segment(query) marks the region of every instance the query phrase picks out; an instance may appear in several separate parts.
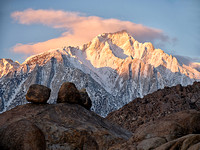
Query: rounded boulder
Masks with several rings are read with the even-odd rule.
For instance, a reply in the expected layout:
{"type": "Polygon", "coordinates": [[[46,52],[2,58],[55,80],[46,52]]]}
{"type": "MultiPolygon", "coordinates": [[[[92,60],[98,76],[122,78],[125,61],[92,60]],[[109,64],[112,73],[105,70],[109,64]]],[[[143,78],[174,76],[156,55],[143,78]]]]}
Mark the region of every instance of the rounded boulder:
{"type": "Polygon", "coordinates": [[[34,124],[28,120],[24,119],[12,123],[8,125],[1,128],[0,129],[0,149],[5,150],[45,150],[46,148],[46,144],[45,137],[42,131],[34,124]]]}
{"type": "Polygon", "coordinates": [[[36,84],[32,84],[29,88],[29,89],[26,95],[26,98],[28,102],[37,103],[46,103],[48,100],[50,96],[51,90],[51,89],[43,85],[36,84]]]}
{"type": "Polygon", "coordinates": [[[77,104],[81,104],[80,95],[80,94],[74,83],[70,82],[66,82],[62,84],[59,90],[58,94],[57,103],[66,103],[77,104]]]}

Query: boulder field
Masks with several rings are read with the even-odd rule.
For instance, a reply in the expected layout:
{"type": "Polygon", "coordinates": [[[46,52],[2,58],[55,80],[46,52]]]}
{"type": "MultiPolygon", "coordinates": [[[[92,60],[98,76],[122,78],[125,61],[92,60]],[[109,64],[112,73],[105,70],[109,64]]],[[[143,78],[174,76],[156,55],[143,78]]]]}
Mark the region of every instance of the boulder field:
{"type": "Polygon", "coordinates": [[[31,85],[27,93],[26,98],[30,103],[13,108],[13,109],[0,114],[0,149],[3,150],[57,150],[143,150],[200,150],[200,113],[199,109],[200,95],[200,83],[196,82],[192,85],[185,87],[179,85],[170,88],[168,87],[148,95],[143,98],[139,98],[134,100],[120,109],[111,113],[105,118],[102,117],[91,111],[92,102],[85,89],[78,90],[74,84],[66,81],[61,87],[58,93],[57,104],[47,104],[51,91],[49,88],[41,85],[31,85]]]}

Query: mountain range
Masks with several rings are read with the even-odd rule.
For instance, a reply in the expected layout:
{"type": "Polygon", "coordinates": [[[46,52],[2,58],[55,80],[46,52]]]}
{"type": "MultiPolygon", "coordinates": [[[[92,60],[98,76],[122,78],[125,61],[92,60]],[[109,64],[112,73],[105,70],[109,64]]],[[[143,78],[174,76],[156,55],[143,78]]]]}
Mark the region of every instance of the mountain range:
{"type": "Polygon", "coordinates": [[[104,33],[97,36],[91,41],[83,46],[73,47],[70,46],[47,51],[43,53],[32,56],[28,58],[21,64],[20,64],[9,59],[1,59],[0,62],[1,67],[0,74],[0,111],[3,112],[19,105],[26,104],[25,95],[30,85],[35,83],[44,85],[52,89],[49,103],[54,103],[59,89],[62,83],[67,81],[74,82],[78,89],[85,88],[87,91],[93,103],[92,110],[104,117],[110,112],[120,108],[137,97],[143,97],[143,96],[168,86],[169,87],[179,84],[185,86],[191,84],[195,81],[200,81],[200,68],[198,63],[193,63],[188,60],[181,57],[174,57],[165,53],[162,49],[155,49],[151,42],[141,43],[134,39],[130,34],[124,31],[113,33],[104,33]]]}

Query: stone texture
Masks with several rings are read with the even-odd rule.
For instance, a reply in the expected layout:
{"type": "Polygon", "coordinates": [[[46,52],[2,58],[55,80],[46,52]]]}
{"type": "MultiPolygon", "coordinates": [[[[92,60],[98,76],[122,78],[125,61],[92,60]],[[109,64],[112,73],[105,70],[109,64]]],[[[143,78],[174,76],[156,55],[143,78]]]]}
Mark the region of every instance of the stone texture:
{"type": "Polygon", "coordinates": [[[153,138],[146,139],[141,142],[137,145],[137,149],[140,150],[147,150],[154,149],[159,146],[167,142],[166,141],[164,138],[159,137],[155,137],[153,138]]]}
{"type": "Polygon", "coordinates": [[[90,110],[90,109],[92,106],[92,102],[89,96],[88,97],[88,92],[87,94],[86,89],[82,89],[80,90],[79,90],[81,102],[81,105],[85,108],[89,110],[90,110]]]}
{"type": "Polygon", "coordinates": [[[35,125],[29,121],[24,119],[17,121],[10,124],[6,124],[2,127],[1,125],[0,132],[0,149],[3,150],[45,150],[46,148],[45,136],[44,135],[40,129],[35,125]]]}
{"type": "Polygon", "coordinates": [[[186,111],[180,112],[168,115],[163,118],[159,120],[149,122],[142,125],[137,129],[136,130],[131,138],[127,141],[122,144],[116,145],[115,145],[109,149],[112,150],[128,150],[126,149],[135,150],[149,150],[153,149],[162,150],[175,150],[180,148],[180,150],[185,150],[189,149],[198,150],[200,139],[199,141],[200,125],[200,112],[198,111],[192,110],[188,110],[186,111]]]}
{"type": "Polygon", "coordinates": [[[67,150],[77,149],[78,150],[103,150],[108,149],[114,145],[122,143],[129,139],[131,137],[132,133],[116,125],[109,122],[103,118],[91,111],[89,111],[81,106],[76,104],[72,105],[67,103],[59,103],[57,104],[49,104],[43,105],[29,104],[18,106],[11,110],[0,114],[0,129],[3,127],[16,122],[22,119],[26,119],[36,125],[44,134],[46,142],[46,149],[48,150],[52,149],[67,150]]]}
{"type": "Polygon", "coordinates": [[[62,84],[58,93],[57,103],[66,103],[77,104],[81,104],[80,95],[80,94],[76,87],[74,83],[70,82],[66,82],[62,84]]]}
{"type": "Polygon", "coordinates": [[[190,134],[185,136],[184,136],[175,140],[174,140],[162,145],[155,149],[156,150],[178,150],[176,149],[181,150],[199,150],[200,146],[200,134],[190,134]]]}
{"type": "Polygon", "coordinates": [[[198,134],[200,131],[200,112],[198,111],[192,110],[188,110],[186,111],[180,112],[169,115],[159,120],[155,121],[149,122],[140,126],[134,133],[134,141],[143,141],[141,140],[157,137],[161,137],[166,139],[166,141],[170,141],[188,134],[198,134]]]}
{"type": "Polygon", "coordinates": [[[51,91],[52,90],[47,87],[43,85],[36,84],[32,84],[29,88],[26,95],[26,98],[28,102],[37,103],[46,103],[48,100],[50,96],[51,91]]]}
{"type": "Polygon", "coordinates": [[[163,89],[147,95],[142,98],[138,98],[129,103],[120,109],[116,111],[110,113],[106,118],[107,119],[116,123],[117,123],[123,127],[133,132],[141,125],[150,121],[157,120],[158,120],[172,113],[179,112],[185,110],[195,109],[196,110],[200,110],[200,83],[198,82],[194,82],[194,84],[186,87],[183,87],[180,85],[175,86],[170,88],[166,87],[163,89]]]}
{"type": "Polygon", "coordinates": [[[162,90],[160,90],[148,95],[143,98],[139,98],[134,100],[117,111],[113,112],[108,115],[106,119],[113,121],[135,133],[129,140],[122,144],[113,146],[109,149],[116,150],[122,150],[133,149],[137,150],[152,149],[158,148],[158,150],[174,150],[178,149],[183,150],[189,149],[194,150],[199,150],[200,143],[191,142],[199,137],[195,136],[190,137],[189,135],[194,134],[199,135],[200,131],[200,105],[198,105],[200,100],[200,82],[194,82],[194,84],[186,87],[179,85],[170,88],[166,87],[162,90]]]}
{"type": "Polygon", "coordinates": [[[200,148],[200,141],[199,143],[192,145],[187,149],[189,150],[199,150],[200,148]]]}

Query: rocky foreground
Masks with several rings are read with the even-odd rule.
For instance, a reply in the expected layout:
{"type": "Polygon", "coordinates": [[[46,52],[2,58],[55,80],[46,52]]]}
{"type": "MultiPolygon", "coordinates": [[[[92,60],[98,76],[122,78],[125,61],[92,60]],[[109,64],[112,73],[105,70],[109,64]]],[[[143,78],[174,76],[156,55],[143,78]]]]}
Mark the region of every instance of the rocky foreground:
{"type": "Polygon", "coordinates": [[[194,84],[193,85],[189,85],[185,87],[179,85],[172,87],[166,87],[163,89],[147,95],[142,98],[138,98],[129,103],[120,109],[116,111],[110,113],[106,118],[107,119],[118,124],[127,129],[133,132],[141,125],[150,121],[158,120],[168,115],[178,112],[186,110],[194,109],[198,111],[200,111],[200,82],[194,82],[194,84]]]}
{"type": "Polygon", "coordinates": [[[73,83],[65,82],[61,87],[58,94],[57,104],[46,104],[49,97],[51,90],[44,86],[35,84],[31,85],[27,93],[26,98],[31,104],[24,105],[15,107],[15,108],[0,115],[0,149],[15,150],[27,150],[31,149],[33,150],[56,149],[60,150],[73,149],[83,149],[88,150],[107,149],[112,146],[116,144],[125,142],[131,137],[132,133],[124,129],[117,125],[112,124],[103,118],[91,111],[90,110],[92,104],[90,99],[84,89],[78,91],[76,87],[73,83]]]}
{"type": "Polygon", "coordinates": [[[134,150],[148,150],[152,149],[163,150],[200,150],[200,86],[200,82],[194,82],[194,84],[186,87],[179,85],[170,88],[166,87],[163,89],[147,95],[142,98],[138,98],[134,100],[120,109],[109,114],[106,118],[109,121],[117,123],[123,127],[134,133],[132,137],[128,141],[121,145],[117,145],[111,149],[125,150],[129,149],[134,150]]]}
{"type": "Polygon", "coordinates": [[[200,148],[200,98],[200,83],[195,82],[194,84],[186,87],[178,85],[174,87],[161,90],[148,95],[143,98],[136,99],[122,108],[109,114],[107,118],[103,118],[90,110],[92,104],[90,99],[85,90],[77,90],[73,83],[64,83],[61,87],[58,94],[57,104],[46,104],[50,94],[51,90],[39,85],[31,85],[25,98],[31,103],[17,107],[0,115],[0,150],[26,150],[28,149],[37,150],[49,149],[70,150],[136,150],[199,150],[200,148]],[[41,99],[39,95],[43,95],[41,99]]]}
{"type": "Polygon", "coordinates": [[[75,104],[59,103],[61,104],[29,104],[18,106],[10,111],[4,113],[0,115],[0,144],[6,149],[25,149],[23,150],[30,149],[34,146],[33,150],[40,149],[54,149],[63,150],[70,149],[68,150],[79,149],[92,150],[103,149],[107,149],[115,144],[122,143],[128,140],[131,136],[131,132],[127,131],[116,125],[114,125],[107,121],[103,118],[79,105],[75,104]]]}
{"type": "Polygon", "coordinates": [[[109,149],[116,150],[150,150],[154,149],[159,150],[199,150],[200,148],[200,112],[195,110],[189,110],[185,111],[182,111],[177,113],[171,114],[159,120],[146,123],[138,127],[135,131],[132,137],[126,142],[122,144],[118,144],[111,148],[109,149]]]}

